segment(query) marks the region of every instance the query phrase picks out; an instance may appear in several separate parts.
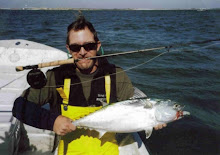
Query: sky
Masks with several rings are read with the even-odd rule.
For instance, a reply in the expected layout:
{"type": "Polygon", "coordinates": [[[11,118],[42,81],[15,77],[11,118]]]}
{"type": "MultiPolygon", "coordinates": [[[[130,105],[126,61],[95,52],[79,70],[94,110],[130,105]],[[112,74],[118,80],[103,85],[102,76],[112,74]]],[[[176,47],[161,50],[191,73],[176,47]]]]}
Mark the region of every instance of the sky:
{"type": "Polygon", "coordinates": [[[0,8],[22,8],[27,7],[48,8],[94,8],[101,9],[99,8],[109,9],[118,8],[116,9],[131,8],[153,9],[180,9],[201,8],[220,8],[220,0],[0,0],[0,8]]]}

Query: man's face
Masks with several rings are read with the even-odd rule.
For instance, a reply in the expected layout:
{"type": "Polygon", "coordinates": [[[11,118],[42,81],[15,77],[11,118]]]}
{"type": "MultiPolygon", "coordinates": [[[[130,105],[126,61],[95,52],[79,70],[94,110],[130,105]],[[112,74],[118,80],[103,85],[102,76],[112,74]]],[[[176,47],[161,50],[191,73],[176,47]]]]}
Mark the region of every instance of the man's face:
{"type": "Polygon", "coordinates": [[[78,50],[80,51],[73,51],[68,47],[72,45],[84,45],[90,43],[96,43],[94,39],[94,36],[92,32],[86,27],[85,29],[77,31],[71,30],[69,33],[69,46],[67,44],[66,46],[68,50],[72,56],[75,60],[78,59],[83,59],[77,62],[76,63],[77,67],[81,70],[86,70],[91,68],[91,72],[90,73],[94,72],[96,70],[96,66],[94,66],[95,61],[91,59],[84,59],[91,57],[96,56],[97,52],[99,49],[101,45],[101,43],[99,42],[97,43],[97,47],[90,50],[87,49],[87,50],[82,47],[78,50]]]}

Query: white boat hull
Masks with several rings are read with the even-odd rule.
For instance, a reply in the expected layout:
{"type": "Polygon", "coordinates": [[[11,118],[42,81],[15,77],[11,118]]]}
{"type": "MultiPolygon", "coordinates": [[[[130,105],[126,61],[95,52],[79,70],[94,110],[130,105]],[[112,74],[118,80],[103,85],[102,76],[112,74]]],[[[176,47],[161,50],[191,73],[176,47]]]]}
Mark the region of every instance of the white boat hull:
{"type": "MultiPolygon", "coordinates": [[[[17,119],[12,116],[12,109],[14,101],[18,96],[20,96],[24,89],[29,88],[26,78],[28,71],[16,72],[15,67],[18,66],[34,65],[39,63],[63,59],[67,59],[67,54],[64,52],[54,48],[41,44],[29,41],[23,40],[1,40],[0,43],[0,150],[1,154],[17,154],[19,144],[22,135],[21,124],[17,119]]],[[[24,124],[24,128],[27,130],[27,134],[30,145],[33,146],[33,150],[25,152],[21,154],[50,154],[53,147],[54,139],[54,133],[50,131],[38,129],[24,124]]],[[[45,71],[49,68],[46,68],[41,70],[45,71]]]]}

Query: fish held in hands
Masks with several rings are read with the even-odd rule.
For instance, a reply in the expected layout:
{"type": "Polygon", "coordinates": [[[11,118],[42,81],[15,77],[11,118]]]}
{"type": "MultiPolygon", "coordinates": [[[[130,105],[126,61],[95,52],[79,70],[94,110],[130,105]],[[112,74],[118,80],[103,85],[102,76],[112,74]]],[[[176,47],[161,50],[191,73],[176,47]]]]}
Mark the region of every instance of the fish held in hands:
{"type": "Polygon", "coordinates": [[[78,127],[99,131],[101,137],[106,132],[125,133],[138,132],[144,130],[146,134],[146,138],[149,138],[151,134],[154,127],[160,124],[168,123],[180,119],[186,115],[190,115],[190,113],[186,111],[182,111],[183,107],[169,100],[166,101],[162,100],[156,100],[146,99],[146,95],[142,92],[139,89],[135,88],[135,93],[134,97],[129,100],[127,100],[108,105],[99,110],[84,117],[74,121],[73,124],[78,127]]]}

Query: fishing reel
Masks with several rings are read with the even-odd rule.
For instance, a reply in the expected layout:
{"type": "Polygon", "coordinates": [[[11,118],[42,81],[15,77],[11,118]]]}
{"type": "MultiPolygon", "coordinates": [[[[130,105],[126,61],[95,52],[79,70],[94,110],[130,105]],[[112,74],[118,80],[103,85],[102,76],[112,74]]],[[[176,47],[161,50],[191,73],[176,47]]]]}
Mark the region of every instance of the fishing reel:
{"type": "Polygon", "coordinates": [[[44,87],[46,84],[47,83],[47,79],[42,71],[36,68],[32,69],[32,70],[28,72],[27,76],[27,80],[28,84],[32,87],[30,88],[39,89],[40,89],[44,87]]]}

